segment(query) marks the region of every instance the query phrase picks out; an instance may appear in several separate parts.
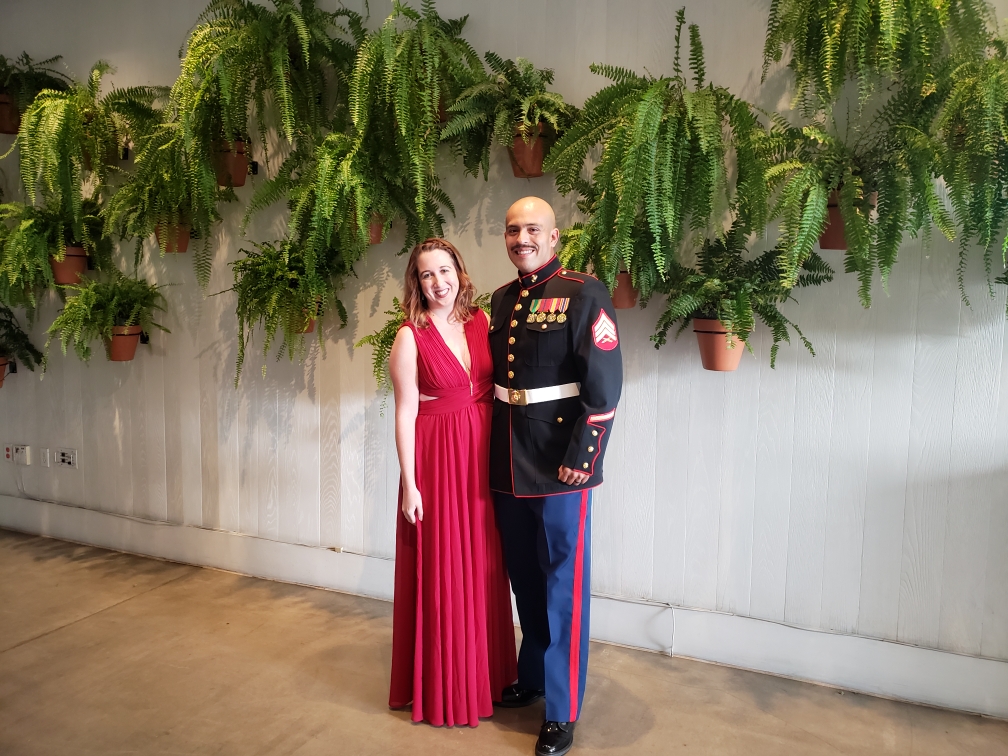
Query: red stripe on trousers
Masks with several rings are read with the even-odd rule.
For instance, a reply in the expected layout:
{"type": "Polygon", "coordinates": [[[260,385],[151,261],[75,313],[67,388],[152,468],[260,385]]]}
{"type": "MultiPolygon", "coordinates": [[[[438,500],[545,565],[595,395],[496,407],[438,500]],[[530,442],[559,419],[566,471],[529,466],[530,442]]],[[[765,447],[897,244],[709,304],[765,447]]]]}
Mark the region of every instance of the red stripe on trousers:
{"type": "Polygon", "coordinates": [[[587,506],[589,492],[587,489],[582,491],[580,510],[578,538],[575,555],[570,653],[570,690],[571,704],[569,721],[576,721],[578,717],[580,650],[580,643],[582,608],[582,596],[584,541],[587,506]]]}

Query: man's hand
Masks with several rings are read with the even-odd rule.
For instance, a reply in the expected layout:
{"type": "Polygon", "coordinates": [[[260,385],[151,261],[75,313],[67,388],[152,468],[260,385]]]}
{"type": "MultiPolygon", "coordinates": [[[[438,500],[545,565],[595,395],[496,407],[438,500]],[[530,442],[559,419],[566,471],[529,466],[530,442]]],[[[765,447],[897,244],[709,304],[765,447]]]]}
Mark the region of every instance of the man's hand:
{"type": "Polygon", "coordinates": [[[583,485],[591,476],[587,473],[579,471],[563,466],[559,467],[559,480],[565,484],[570,485],[583,485]]]}

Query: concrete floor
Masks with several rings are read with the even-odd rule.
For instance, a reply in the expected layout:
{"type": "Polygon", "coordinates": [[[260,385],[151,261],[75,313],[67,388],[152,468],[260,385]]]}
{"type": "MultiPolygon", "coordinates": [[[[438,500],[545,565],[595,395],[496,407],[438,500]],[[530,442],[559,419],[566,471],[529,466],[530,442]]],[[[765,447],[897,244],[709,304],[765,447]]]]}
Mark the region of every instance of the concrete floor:
{"type": "MultiPolygon", "coordinates": [[[[406,712],[390,712],[386,706],[390,659],[391,604],[126,555],[0,530],[0,752],[6,756],[25,754],[412,754],[531,754],[543,713],[541,705],[515,711],[501,711],[475,729],[448,729],[412,724],[406,712]]],[[[878,699],[744,671],[593,643],[586,701],[575,754],[803,754],[976,754],[1008,754],[1008,723],[878,699]]]]}

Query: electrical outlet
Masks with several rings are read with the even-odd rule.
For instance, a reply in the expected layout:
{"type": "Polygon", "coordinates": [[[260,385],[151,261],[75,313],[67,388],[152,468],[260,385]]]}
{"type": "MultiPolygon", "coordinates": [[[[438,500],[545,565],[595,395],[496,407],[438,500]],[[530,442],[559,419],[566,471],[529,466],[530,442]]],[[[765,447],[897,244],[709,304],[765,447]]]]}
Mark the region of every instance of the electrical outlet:
{"type": "Polygon", "coordinates": [[[9,463],[13,463],[13,444],[4,444],[4,459],[9,463]]]}
{"type": "Polygon", "coordinates": [[[57,467],[62,467],[77,468],[77,451],[73,449],[64,449],[57,449],[54,455],[54,462],[57,467]]]}
{"type": "Polygon", "coordinates": [[[26,445],[21,445],[15,444],[13,447],[13,462],[18,465],[29,466],[31,463],[31,447],[26,445]]]}
{"type": "Polygon", "coordinates": [[[50,450],[47,448],[43,448],[39,450],[38,459],[41,467],[50,468],[50,450]]]}

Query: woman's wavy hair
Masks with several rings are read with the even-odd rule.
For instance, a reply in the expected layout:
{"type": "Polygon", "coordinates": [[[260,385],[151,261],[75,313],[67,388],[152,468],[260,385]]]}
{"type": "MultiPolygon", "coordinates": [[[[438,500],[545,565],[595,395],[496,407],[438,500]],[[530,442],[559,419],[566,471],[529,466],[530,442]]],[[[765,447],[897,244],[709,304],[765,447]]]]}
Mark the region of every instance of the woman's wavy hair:
{"type": "Polygon", "coordinates": [[[455,321],[459,323],[465,323],[472,319],[476,290],[467,273],[464,261],[456,247],[444,238],[432,237],[421,242],[412,249],[406,268],[404,287],[403,308],[407,317],[417,328],[425,328],[429,325],[428,304],[420,286],[418,259],[421,254],[436,250],[443,250],[451,256],[459,281],[459,287],[452,314],[455,321]]]}

